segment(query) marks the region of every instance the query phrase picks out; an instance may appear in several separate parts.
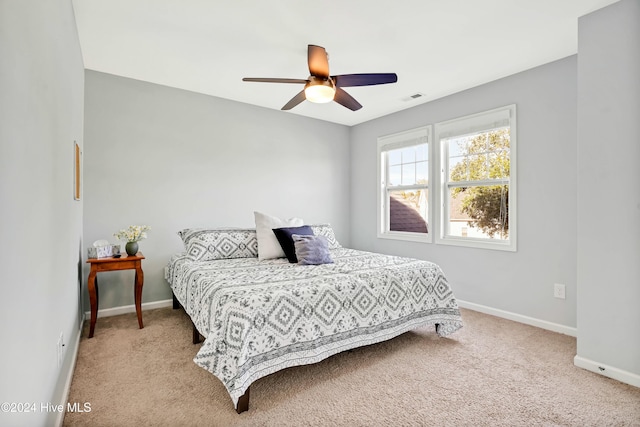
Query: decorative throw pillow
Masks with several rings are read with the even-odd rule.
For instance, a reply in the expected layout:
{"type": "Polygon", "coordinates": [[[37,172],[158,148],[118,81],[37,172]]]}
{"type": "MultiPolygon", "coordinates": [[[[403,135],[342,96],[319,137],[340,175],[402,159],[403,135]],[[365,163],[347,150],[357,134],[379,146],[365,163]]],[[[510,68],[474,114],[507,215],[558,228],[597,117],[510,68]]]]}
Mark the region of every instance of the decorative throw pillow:
{"type": "Polygon", "coordinates": [[[296,256],[294,243],[292,235],[312,235],[314,234],[310,226],[305,225],[298,227],[280,228],[272,229],[285,254],[290,263],[298,263],[296,256]]]}
{"type": "Polygon", "coordinates": [[[177,233],[183,242],[185,250],[186,250],[191,242],[196,239],[201,239],[209,233],[216,233],[230,231],[245,231],[251,233],[251,232],[255,233],[255,229],[238,228],[226,227],[222,227],[218,228],[188,228],[178,231],[177,233]]]}
{"type": "Polygon", "coordinates": [[[268,259],[281,258],[286,257],[273,231],[274,228],[295,227],[303,225],[303,220],[299,218],[282,219],[261,213],[256,211],[254,212],[258,245],[258,256],[259,260],[264,260],[268,259]]]}
{"type": "Polygon", "coordinates": [[[243,258],[250,258],[257,257],[258,253],[257,235],[255,229],[185,229],[178,233],[183,240],[187,254],[197,261],[208,261],[220,259],[243,258]]]}
{"type": "Polygon", "coordinates": [[[325,236],[303,235],[294,234],[292,237],[294,242],[296,256],[299,264],[306,265],[316,265],[333,263],[330,253],[328,244],[328,240],[325,236]]]}
{"type": "Polygon", "coordinates": [[[329,245],[329,249],[338,249],[342,247],[335,237],[334,232],[330,224],[326,223],[324,224],[320,224],[310,225],[313,231],[314,235],[319,236],[321,235],[326,237],[329,245]]]}
{"type": "Polygon", "coordinates": [[[183,243],[185,250],[187,249],[189,242],[193,237],[194,239],[194,234],[201,231],[205,230],[207,229],[199,228],[188,228],[177,232],[183,243]]]}

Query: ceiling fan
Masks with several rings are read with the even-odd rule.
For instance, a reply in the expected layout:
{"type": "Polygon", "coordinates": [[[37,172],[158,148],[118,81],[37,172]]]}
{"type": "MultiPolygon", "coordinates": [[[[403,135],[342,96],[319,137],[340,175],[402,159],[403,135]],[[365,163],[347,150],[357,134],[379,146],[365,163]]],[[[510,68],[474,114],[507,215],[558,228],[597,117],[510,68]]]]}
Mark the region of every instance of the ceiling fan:
{"type": "Polygon", "coordinates": [[[353,111],[360,109],[362,105],[341,88],[349,87],[375,85],[393,83],[397,82],[397,75],[393,73],[348,74],[329,76],[328,55],[324,47],[313,45],[308,45],[308,66],[310,73],[309,79],[272,78],[243,78],[243,81],[252,82],[285,83],[304,84],[304,89],[292,98],[288,103],[283,106],[281,110],[289,110],[305,100],[317,103],[326,103],[333,100],[353,111]]]}

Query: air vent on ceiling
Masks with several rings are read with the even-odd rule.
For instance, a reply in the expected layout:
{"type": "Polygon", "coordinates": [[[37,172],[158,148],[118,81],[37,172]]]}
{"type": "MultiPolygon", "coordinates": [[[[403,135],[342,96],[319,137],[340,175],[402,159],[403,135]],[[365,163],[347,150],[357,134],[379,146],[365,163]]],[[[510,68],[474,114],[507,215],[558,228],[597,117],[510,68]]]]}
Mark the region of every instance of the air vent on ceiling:
{"type": "Polygon", "coordinates": [[[406,102],[415,100],[424,96],[424,94],[420,93],[416,93],[407,97],[403,98],[401,99],[406,102]]]}

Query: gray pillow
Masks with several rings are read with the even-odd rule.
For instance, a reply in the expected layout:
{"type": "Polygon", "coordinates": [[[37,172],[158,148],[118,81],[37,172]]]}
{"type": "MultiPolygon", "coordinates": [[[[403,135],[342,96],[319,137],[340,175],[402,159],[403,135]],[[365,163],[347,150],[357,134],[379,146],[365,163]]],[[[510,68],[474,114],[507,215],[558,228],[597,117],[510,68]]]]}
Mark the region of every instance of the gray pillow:
{"type": "Polygon", "coordinates": [[[299,264],[306,265],[316,265],[333,263],[329,250],[328,240],[325,236],[301,235],[293,234],[292,236],[294,243],[296,256],[299,264]]]}

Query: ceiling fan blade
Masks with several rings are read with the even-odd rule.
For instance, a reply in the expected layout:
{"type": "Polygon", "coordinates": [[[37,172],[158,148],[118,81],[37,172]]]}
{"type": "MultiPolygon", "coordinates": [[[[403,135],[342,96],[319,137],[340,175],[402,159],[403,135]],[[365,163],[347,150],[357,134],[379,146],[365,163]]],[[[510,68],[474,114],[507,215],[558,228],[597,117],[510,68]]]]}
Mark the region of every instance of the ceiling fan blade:
{"type": "Polygon", "coordinates": [[[346,87],[363,86],[383,84],[393,83],[397,82],[397,75],[394,73],[373,73],[369,74],[349,74],[332,76],[332,78],[336,87],[346,87]]]}
{"type": "Polygon", "coordinates": [[[335,95],[334,100],[340,104],[353,111],[359,110],[363,106],[345,91],[343,89],[336,87],[336,91],[335,95]]]}
{"type": "Polygon", "coordinates": [[[329,70],[328,57],[325,48],[319,46],[313,45],[308,45],[308,65],[310,73],[313,76],[325,78],[329,78],[329,70]]]}
{"type": "Polygon", "coordinates": [[[286,104],[280,109],[282,110],[289,110],[296,106],[306,99],[304,90],[303,90],[296,95],[286,104]]]}
{"type": "Polygon", "coordinates": [[[305,79],[299,79],[279,78],[244,78],[241,80],[248,82],[256,82],[279,83],[290,83],[305,84],[309,81],[305,79]]]}

